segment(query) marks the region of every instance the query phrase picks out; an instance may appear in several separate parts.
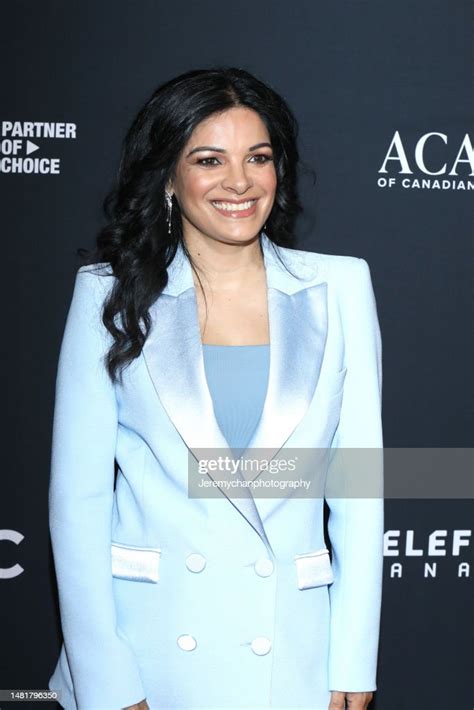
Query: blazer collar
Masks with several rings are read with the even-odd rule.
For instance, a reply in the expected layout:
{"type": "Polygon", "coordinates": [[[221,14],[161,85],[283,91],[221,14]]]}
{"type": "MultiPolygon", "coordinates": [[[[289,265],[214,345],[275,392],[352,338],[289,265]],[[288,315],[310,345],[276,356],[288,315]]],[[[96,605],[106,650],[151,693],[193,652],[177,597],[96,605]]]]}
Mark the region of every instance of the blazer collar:
{"type": "MultiPolygon", "coordinates": [[[[249,450],[251,458],[272,459],[281,448],[304,417],[316,389],[323,359],[327,335],[327,284],[304,259],[304,252],[278,248],[285,262],[296,275],[289,273],[279,260],[267,235],[263,231],[260,236],[266,272],[270,338],[270,368],[267,392],[260,420],[244,454],[238,457],[244,459],[249,450]]],[[[150,309],[152,326],[143,349],[143,354],[156,394],[191,453],[197,461],[214,456],[235,457],[218,425],[206,377],[195,290],[191,266],[182,248],[178,247],[175,257],[168,268],[169,282],[150,309]]],[[[278,499],[253,498],[250,486],[239,487],[239,496],[234,496],[219,485],[218,489],[229,500],[261,537],[269,552],[273,554],[263,521],[279,503],[278,499]]]]}

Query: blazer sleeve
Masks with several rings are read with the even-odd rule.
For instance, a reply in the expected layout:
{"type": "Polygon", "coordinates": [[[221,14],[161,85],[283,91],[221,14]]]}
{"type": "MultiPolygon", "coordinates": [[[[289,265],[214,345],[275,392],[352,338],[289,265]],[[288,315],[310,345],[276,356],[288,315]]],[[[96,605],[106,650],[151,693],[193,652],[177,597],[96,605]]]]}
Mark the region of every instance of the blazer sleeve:
{"type": "Polygon", "coordinates": [[[368,263],[362,258],[346,257],[339,271],[337,289],[340,315],[343,329],[346,373],[340,419],[332,444],[326,486],[326,498],[329,509],[328,531],[332,550],[333,582],[329,587],[330,607],[329,689],[350,692],[375,691],[382,593],[384,513],[383,482],[383,438],[381,412],[382,380],[382,345],[375,298],[368,263]]]}
{"type": "Polygon", "coordinates": [[[102,323],[100,311],[105,294],[104,282],[109,284],[112,277],[103,277],[88,270],[88,266],[78,269],[61,345],[57,370],[49,490],[49,524],[58,588],[61,621],[65,651],[73,682],[76,703],[79,710],[97,708],[115,710],[141,701],[145,696],[136,659],[127,642],[117,635],[111,568],[111,529],[113,497],[115,451],[118,417],[114,386],[108,376],[102,359],[109,345],[105,334],[109,335],[102,323]]]}

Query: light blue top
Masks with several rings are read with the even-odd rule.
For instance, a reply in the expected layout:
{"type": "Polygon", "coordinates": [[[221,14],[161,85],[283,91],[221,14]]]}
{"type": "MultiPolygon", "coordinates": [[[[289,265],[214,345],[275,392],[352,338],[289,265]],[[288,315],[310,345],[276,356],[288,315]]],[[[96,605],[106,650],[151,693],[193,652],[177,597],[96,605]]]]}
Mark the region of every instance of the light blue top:
{"type": "Polygon", "coordinates": [[[269,344],[236,346],[203,344],[203,350],[206,376],[213,403],[215,414],[220,428],[229,445],[234,451],[245,448],[249,442],[261,416],[268,383],[270,348],[269,344]]]}

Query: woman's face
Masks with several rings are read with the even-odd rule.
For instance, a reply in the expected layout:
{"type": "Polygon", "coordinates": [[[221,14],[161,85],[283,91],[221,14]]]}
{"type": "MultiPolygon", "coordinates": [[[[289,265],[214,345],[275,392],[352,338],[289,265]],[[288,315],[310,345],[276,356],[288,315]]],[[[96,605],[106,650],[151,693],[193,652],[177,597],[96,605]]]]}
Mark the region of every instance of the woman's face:
{"type": "Polygon", "coordinates": [[[274,202],[277,180],[270,140],[266,127],[256,112],[244,107],[235,107],[220,114],[215,114],[199,124],[193,132],[179,159],[174,180],[169,187],[169,192],[174,192],[182,213],[184,237],[198,233],[204,236],[228,243],[241,243],[252,239],[259,234],[271,211],[274,202]]]}

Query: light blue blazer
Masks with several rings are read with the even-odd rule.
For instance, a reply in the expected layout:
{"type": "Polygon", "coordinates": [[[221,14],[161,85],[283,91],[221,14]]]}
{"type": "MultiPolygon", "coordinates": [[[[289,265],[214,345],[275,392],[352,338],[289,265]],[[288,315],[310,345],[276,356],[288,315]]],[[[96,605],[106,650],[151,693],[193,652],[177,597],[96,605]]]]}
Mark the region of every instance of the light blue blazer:
{"type": "Polygon", "coordinates": [[[268,388],[261,419],[248,447],[280,458],[293,449],[329,451],[328,466],[315,477],[317,496],[282,495],[264,498],[243,485],[239,494],[217,487],[214,497],[188,496],[188,466],[205,448],[223,454],[229,449],[218,426],[206,380],[194,284],[190,265],[181,248],[169,268],[169,283],[150,309],[153,326],[140,356],[125,370],[122,384],[112,385],[101,359],[113,341],[100,320],[100,308],[115,279],[108,263],[78,269],[62,343],[57,373],[49,496],[50,525],[64,642],[48,688],[61,691],[61,705],[68,710],[117,710],[146,698],[151,710],[178,708],[304,708],[327,710],[331,691],[375,691],[382,584],[383,548],[383,455],[369,474],[381,496],[328,495],[328,486],[339,492],[359,474],[351,456],[342,452],[365,447],[382,451],[381,396],[381,337],[369,268],[365,259],[280,248],[282,257],[297,278],[286,271],[275,256],[268,236],[261,234],[267,280],[270,335],[270,367],[268,388]],[[324,538],[324,497],[329,505],[328,542],[324,538]],[[114,458],[119,466],[114,491],[114,458]]]}

